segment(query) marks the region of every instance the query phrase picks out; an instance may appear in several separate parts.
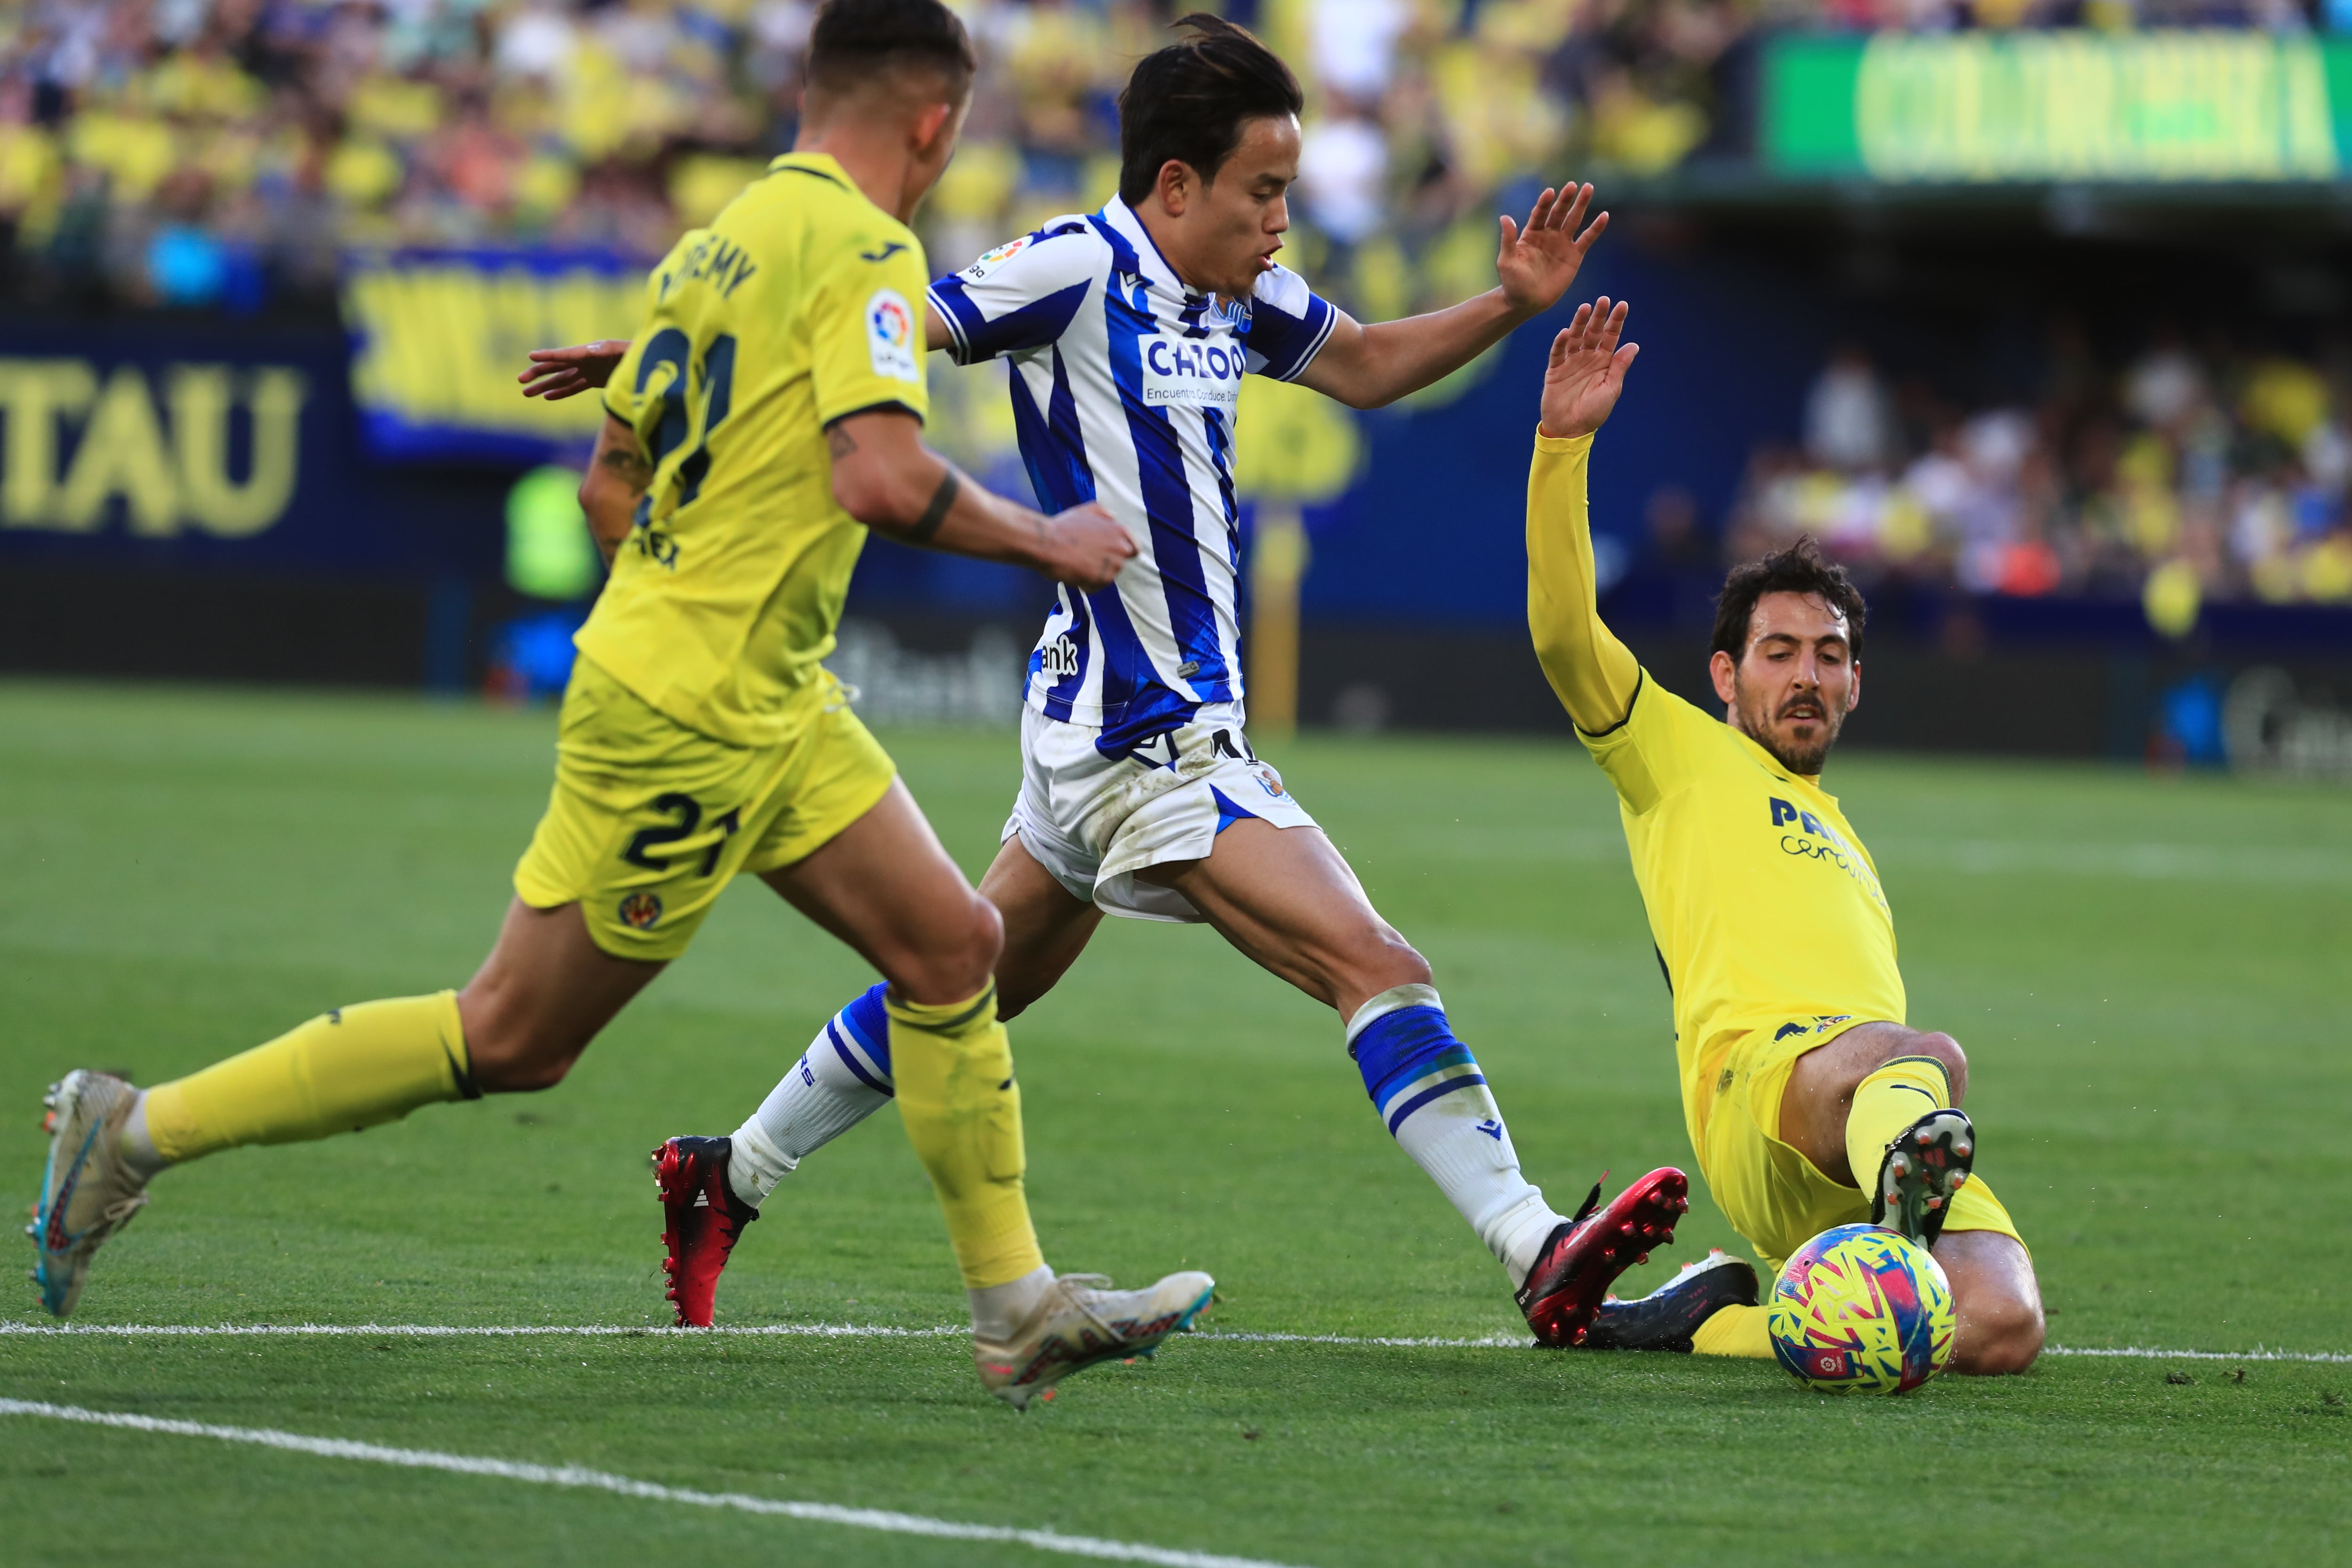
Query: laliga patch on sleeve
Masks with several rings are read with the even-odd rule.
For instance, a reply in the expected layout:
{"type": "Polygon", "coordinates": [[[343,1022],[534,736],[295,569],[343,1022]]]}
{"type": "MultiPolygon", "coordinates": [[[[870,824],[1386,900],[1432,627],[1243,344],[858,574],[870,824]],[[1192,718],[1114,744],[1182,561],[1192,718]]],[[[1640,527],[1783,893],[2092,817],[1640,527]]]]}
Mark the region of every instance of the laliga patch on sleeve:
{"type": "Polygon", "coordinates": [[[923,378],[915,345],[916,318],[904,295],[896,290],[883,288],[875,291],[864,307],[872,367],[876,374],[920,384],[923,378]]]}
{"type": "Polygon", "coordinates": [[[1032,242],[1034,236],[1024,235],[984,252],[964,270],[964,276],[971,281],[982,281],[1002,264],[1026,248],[1032,242]]]}

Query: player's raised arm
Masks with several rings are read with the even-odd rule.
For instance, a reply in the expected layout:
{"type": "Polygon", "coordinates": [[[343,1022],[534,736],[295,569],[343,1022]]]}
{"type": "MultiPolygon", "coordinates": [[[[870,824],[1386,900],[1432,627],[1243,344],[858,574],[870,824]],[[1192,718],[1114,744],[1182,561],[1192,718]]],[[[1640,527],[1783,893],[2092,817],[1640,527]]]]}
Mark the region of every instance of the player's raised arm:
{"type": "Polygon", "coordinates": [[[893,407],[854,414],[828,427],[835,498],[856,521],[903,542],[1026,567],[1087,592],[1108,585],[1137,551],[1126,529],[1091,501],[1049,519],[971,482],[921,441],[918,421],[908,413],[893,407]]]}
{"type": "Polygon", "coordinates": [[[1621,341],[1629,306],[1603,298],[1581,308],[1553,342],[1542,394],[1541,416],[1528,488],[1528,620],[1538,660],[1575,725],[1589,735],[1603,732],[1625,720],[1640,680],[1639,662],[1600,618],[1588,510],[1587,471],[1592,437],[1612,410],[1639,347],[1621,341]]]}
{"type": "Polygon", "coordinates": [[[1580,229],[1594,191],[1590,184],[1542,192],[1523,226],[1502,214],[1497,287],[1447,310],[1382,323],[1361,325],[1341,312],[1329,340],[1298,380],[1352,407],[1377,408],[1441,379],[1490,348],[1517,326],[1551,308],[1573,282],[1585,255],[1608,226],[1605,211],[1580,229]]]}

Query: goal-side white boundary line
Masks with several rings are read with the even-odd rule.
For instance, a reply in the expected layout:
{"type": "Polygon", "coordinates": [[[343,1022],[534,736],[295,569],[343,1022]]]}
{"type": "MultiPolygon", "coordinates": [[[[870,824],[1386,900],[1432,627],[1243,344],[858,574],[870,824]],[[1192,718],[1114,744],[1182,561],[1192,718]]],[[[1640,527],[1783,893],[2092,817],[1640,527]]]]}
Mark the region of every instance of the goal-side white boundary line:
{"type": "Polygon", "coordinates": [[[935,1539],[1011,1543],[1070,1556],[1153,1564],[1165,1568],[1286,1568],[1266,1561],[1035,1530],[960,1522],[892,1511],[680,1489],[576,1466],[553,1467],[319,1436],[278,1430],[215,1425],[37,1402],[0,1399],[0,1415],[28,1416],[155,1434],[211,1438],[320,1457],[606,1492],[633,1499],[677,1503],[935,1539]]]}
{"type": "MultiPolygon", "coordinates": [[[[693,1338],[709,1336],[908,1339],[961,1337],[970,1331],[957,1324],[930,1327],[815,1323],[720,1326],[699,1330],[646,1325],[223,1324],[59,1325],[0,1321],[0,1335],[79,1337],[218,1337],[267,1336],[467,1338],[550,1337],[693,1338]]],[[[1391,1348],[1528,1348],[1532,1342],[1522,1336],[1500,1334],[1471,1338],[1345,1335],[1205,1330],[1190,1336],[1203,1342],[1318,1344],[1391,1348]]],[[[2071,1347],[2046,1345],[2042,1354],[2061,1357],[2326,1363],[2352,1363],[2352,1352],[2301,1352],[2262,1348],[2238,1352],[2143,1347],[2071,1347]]]]}

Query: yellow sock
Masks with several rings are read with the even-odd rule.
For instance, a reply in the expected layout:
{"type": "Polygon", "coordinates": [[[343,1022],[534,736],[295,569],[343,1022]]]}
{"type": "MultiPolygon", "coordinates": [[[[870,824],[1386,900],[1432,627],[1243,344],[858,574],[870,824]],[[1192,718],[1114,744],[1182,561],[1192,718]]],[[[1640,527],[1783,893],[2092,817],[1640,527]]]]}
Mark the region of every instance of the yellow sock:
{"type": "Polygon", "coordinates": [[[148,1092],[145,1109],[148,1131],[158,1154],[173,1163],[239,1145],[312,1140],[396,1120],[422,1104],[480,1096],[472,1082],[455,992],[444,991],[432,995],[359,1004],[312,1019],[278,1038],[148,1092]]]}
{"type": "Polygon", "coordinates": [[[1952,1106],[1948,1069],[1940,1058],[1925,1055],[1896,1058],[1872,1072],[1857,1086],[1845,1128],[1847,1152],[1854,1185],[1867,1194],[1873,1193],[1887,1146],[1902,1131],[1931,1110],[1952,1106]]]}
{"type": "Polygon", "coordinates": [[[1008,1035],[997,1017],[993,983],[984,993],[961,1003],[931,1007],[887,997],[890,1056],[900,1111],[911,1142],[932,1179],[966,1287],[977,1290],[1007,1284],[1044,1266],[1026,1205],[1024,1181],[1025,1163],[1019,1089],[1014,1079],[1008,1035]]]}
{"type": "Polygon", "coordinates": [[[1693,1335],[1694,1352],[1697,1354],[1765,1359],[1774,1359],[1768,1329],[1768,1310],[1762,1306],[1734,1305],[1720,1309],[1703,1322],[1693,1335]]]}

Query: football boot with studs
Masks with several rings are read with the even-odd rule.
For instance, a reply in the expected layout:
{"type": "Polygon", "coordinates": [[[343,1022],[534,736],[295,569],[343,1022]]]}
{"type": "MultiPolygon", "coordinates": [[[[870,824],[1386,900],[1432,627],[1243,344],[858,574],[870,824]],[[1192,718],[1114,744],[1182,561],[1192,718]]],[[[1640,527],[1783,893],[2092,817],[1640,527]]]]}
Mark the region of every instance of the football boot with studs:
{"type": "Polygon", "coordinates": [[[667,1298],[674,1306],[676,1325],[682,1327],[712,1327],[717,1283],[743,1226],[759,1217],[759,1209],[738,1197],[728,1178],[732,1141],[726,1137],[681,1136],[668,1139],[650,1155],[665,1216],[663,1268],[668,1279],[667,1298]]]}
{"type": "Polygon", "coordinates": [[[1685,1266],[1673,1279],[1646,1296],[1628,1300],[1612,1296],[1605,1300],[1580,1344],[1582,1349],[1692,1352],[1697,1329],[1723,1307],[1758,1305],[1759,1280],[1750,1262],[1717,1247],[1705,1258],[1685,1266]]]}
{"type": "Polygon", "coordinates": [[[1872,1220],[1927,1247],[1933,1247],[1949,1214],[1951,1200],[1970,1177],[1974,1148],[1973,1126],[1969,1118],[1958,1109],[1938,1109],[1922,1117],[1891,1142],[1882,1161],[1874,1194],[1872,1220]]]}
{"type": "Polygon", "coordinates": [[[1168,1336],[1187,1331],[1211,1302],[1215,1281],[1202,1271],[1184,1271],[1166,1276],[1149,1288],[1118,1291],[1105,1276],[1078,1274],[1057,1276],[1010,1338],[999,1343],[974,1333],[974,1360],[983,1386],[999,1398],[1024,1412],[1033,1398],[1049,1398],[1058,1381],[1106,1361],[1150,1358],[1168,1336]]]}
{"type": "Polygon", "coordinates": [[[126,1163],[120,1147],[123,1130],[140,1092],[119,1077],[79,1068],[49,1088],[42,1127],[52,1138],[40,1197],[26,1232],[35,1241],[37,1256],[31,1276],[48,1311],[60,1319],[70,1315],[78,1305],[94,1253],[147,1205],[146,1180],[126,1163]]]}
{"type": "Polygon", "coordinates": [[[1597,1183],[1574,1217],[1554,1228],[1515,1298],[1541,1348],[1565,1348],[1580,1343],[1615,1279],[1627,1269],[1645,1261],[1652,1247],[1673,1244],[1675,1223],[1688,1208],[1686,1176],[1680,1169],[1666,1167],[1653,1171],[1625,1189],[1604,1208],[1601,1205],[1601,1186],[1597,1183]]]}

